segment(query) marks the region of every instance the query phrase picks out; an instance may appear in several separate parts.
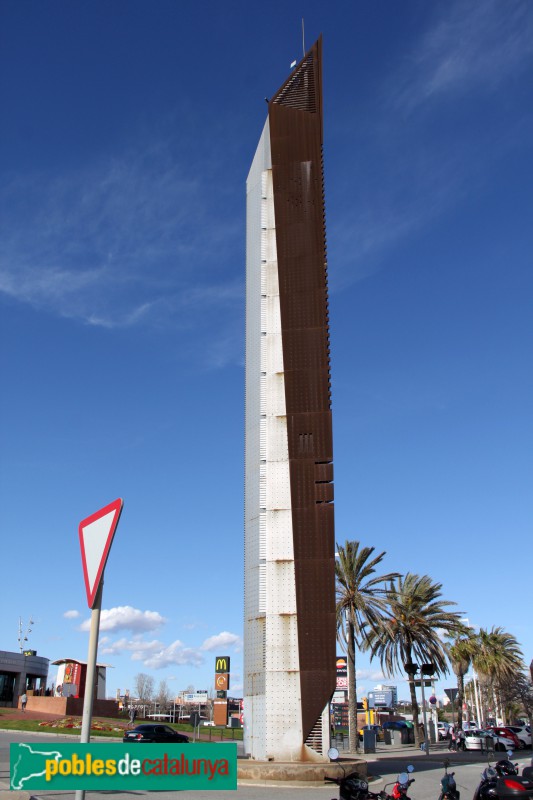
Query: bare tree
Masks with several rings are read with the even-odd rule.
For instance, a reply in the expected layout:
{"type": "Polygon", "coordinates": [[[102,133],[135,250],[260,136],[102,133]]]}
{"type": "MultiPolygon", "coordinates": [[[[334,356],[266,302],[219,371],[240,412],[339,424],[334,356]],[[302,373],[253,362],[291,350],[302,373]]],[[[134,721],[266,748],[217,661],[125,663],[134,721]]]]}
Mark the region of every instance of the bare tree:
{"type": "Polygon", "coordinates": [[[496,687],[504,709],[507,716],[517,716],[516,711],[522,709],[528,718],[530,727],[533,723],[533,683],[523,672],[517,672],[514,676],[502,682],[496,687]]]}
{"type": "Polygon", "coordinates": [[[152,699],[154,691],[154,681],[153,677],[144,673],[138,673],[134,679],[134,684],[136,695],[142,703],[149,703],[152,699]]]}
{"type": "Polygon", "coordinates": [[[159,706],[160,710],[167,707],[169,705],[171,698],[170,690],[166,681],[164,679],[160,681],[155,699],[159,706]]]}

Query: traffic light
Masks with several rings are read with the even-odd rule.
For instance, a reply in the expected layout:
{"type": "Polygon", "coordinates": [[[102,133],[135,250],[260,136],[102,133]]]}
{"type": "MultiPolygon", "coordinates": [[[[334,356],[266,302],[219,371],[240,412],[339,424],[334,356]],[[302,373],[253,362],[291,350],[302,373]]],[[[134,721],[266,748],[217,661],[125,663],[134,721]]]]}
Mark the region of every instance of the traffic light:
{"type": "Polygon", "coordinates": [[[368,710],[368,698],[364,697],[362,701],[363,707],[363,708],[365,711],[368,710]]]}

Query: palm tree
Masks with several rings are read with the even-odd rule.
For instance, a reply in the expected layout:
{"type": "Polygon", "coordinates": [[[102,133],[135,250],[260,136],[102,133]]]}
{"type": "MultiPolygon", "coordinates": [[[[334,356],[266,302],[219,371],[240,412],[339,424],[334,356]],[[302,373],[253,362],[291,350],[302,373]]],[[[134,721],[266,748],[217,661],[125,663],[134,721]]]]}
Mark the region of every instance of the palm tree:
{"type": "Polygon", "coordinates": [[[417,665],[413,662],[414,658],[421,664],[433,664],[433,673],[437,676],[446,674],[447,668],[445,648],[439,636],[440,631],[450,634],[463,630],[459,613],[445,610],[456,603],[441,599],[442,584],[436,583],[427,575],[421,576],[408,572],[404,577],[399,577],[395,584],[391,583],[388,593],[390,612],[390,619],[386,620],[377,632],[371,631],[369,637],[372,657],[378,655],[383,670],[388,677],[404,670],[408,676],[413,714],[413,719],[416,745],[421,744],[418,721],[418,707],[414,682],[417,665]]]}
{"type": "Polygon", "coordinates": [[[338,638],[346,646],[347,656],[349,719],[349,744],[351,753],[359,749],[357,728],[356,659],[356,648],[360,649],[368,638],[368,630],[377,629],[381,624],[387,608],[387,583],[399,577],[398,573],[390,573],[379,576],[375,575],[376,569],[385,555],[385,551],[373,557],[375,547],[360,547],[359,541],[347,541],[343,547],[337,544],[338,558],[335,565],[336,571],[336,605],[338,638]]]}
{"type": "Polygon", "coordinates": [[[476,639],[471,629],[466,628],[464,632],[457,632],[445,646],[446,651],[452,667],[457,679],[457,685],[458,691],[456,700],[457,720],[457,727],[462,729],[464,694],[465,696],[464,678],[467,673],[476,649],[476,639]]]}
{"type": "MultiPolygon", "coordinates": [[[[517,672],[524,670],[523,655],[516,638],[501,627],[493,627],[490,631],[481,628],[475,639],[472,660],[473,667],[479,675],[480,681],[485,690],[485,700],[489,701],[489,695],[492,693],[495,704],[501,705],[499,701],[497,688],[499,684],[513,679],[517,672]]],[[[484,707],[482,716],[486,716],[484,707]]]]}

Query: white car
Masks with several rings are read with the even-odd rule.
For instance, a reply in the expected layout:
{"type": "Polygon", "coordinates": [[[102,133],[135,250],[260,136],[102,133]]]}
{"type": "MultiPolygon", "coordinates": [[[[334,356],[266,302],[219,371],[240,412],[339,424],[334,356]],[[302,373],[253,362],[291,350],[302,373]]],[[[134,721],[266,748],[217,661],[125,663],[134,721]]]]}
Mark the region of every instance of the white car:
{"type": "Polygon", "coordinates": [[[512,740],[506,737],[498,735],[493,732],[480,730],[468,730],[464,732],[464,750],[484,750],[506,751],[513,750],[514,746],[512,740]]]}
{"type": "Polygon", "coordinates": [[[529,726],[506,726],[517,736],[521,743],[521,748],[532,747],[532,738],[530,728],[529,726]]]}
{"type": "Polygon", "coordinates": [[[439,721],[438,723],[437,721],[438,738],[442,740],[447,738],[450,725],[449,723],[439,721]]]}

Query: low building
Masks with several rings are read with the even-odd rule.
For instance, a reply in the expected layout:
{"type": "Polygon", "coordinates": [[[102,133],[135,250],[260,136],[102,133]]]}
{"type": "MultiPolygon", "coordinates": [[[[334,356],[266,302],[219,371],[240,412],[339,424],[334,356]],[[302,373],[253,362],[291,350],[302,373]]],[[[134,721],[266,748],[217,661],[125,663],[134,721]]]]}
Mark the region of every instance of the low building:
{"type": "Polygon", "coordinates": [[[0,652],[0,707],[17,707],[20,695],[26,692],[28,698],[35,696],[44,696],[48,679],[49,659],[37,656],[37,651],[31,650],[21,652],[1,651],[0,652]]]}

